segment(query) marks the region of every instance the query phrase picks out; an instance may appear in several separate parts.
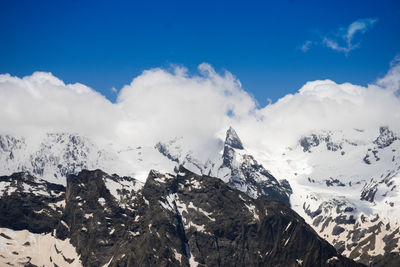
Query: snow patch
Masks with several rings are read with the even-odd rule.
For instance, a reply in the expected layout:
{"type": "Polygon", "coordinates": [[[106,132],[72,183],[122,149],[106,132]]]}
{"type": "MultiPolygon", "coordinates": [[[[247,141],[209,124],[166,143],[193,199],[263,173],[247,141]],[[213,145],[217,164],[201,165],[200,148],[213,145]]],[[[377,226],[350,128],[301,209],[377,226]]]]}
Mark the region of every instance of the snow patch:
{"type": "Polygon", "coordinates": [[[259,217],[256,211],[256,209],[255,205],[251,204],[249,205],[245,204],[245,205],[249,211],[253,216],[255,220],[259,220],[259,217]]]}
{"type": "Polygon", "coordinates": [[[16,231],[6,228],[0,228],[0,233],[1,233],[11,238],[10,240],[0,235],[0,255],[4,256],[0,258],[0,266],[8,266],[8,263],[18,266],[24,263],[30,262],[32,264],[39,266],[52,266],[56,264],[59,266],[66,266],[77,267],[82,265],[80,258],[75,249],[70,242],[70,239],[61,240],[56,238],[51,234],[38,234],[32,233],[26,230],[16,231]],[[63,257],[73,261],[69,264],[63,257]],[[19,253],[17,254],[11,253],[15,251],[19,253]]]}
{"type": "Polygon", "coordinates": [[[101,198],[98,199],[99,204],[102,206],[104,206],[106,202],[106,200],[105,199],[101,197],[101,198]]]}

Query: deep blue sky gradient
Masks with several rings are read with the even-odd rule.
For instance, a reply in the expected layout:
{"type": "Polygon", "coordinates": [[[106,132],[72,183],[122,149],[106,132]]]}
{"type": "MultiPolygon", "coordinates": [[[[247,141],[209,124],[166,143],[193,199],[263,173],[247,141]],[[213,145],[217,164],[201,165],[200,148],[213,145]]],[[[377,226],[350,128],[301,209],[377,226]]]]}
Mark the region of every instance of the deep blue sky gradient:
{"type": "Polygon", "coordinates": [[[227,69],[240,79],[244,88],[256,97],[261,105],[265,105],[268,97],[274,101],[288,93],[296,92],[306,81],[328,78],[340,83],[347,82],[363,85],[372,82],[388,70],[390,61],[400,52],[400,1],[246,1],[174,1],[66,1],[0,0],[0,72],[20,76],[30,75],[33,71],[48,71],[68,83],[80,82],[92,87],[114,101],[116,94],[111,91],[112,86],[119,89],[146,69],[154,67],[168,67],[172,64],[184,65],[193,73],[199,63],[208,62],[219,72],[227,69]],[[375,17],[379,19],[376,26],[359,38],[361,42],[360,48],[350,52],[348,56],[321,46],[315,46],[305,53],[299,49],[306,40],[318,41],[323,35],[333,33],[339,26],[347,26],[356,19],[375,17]]]}

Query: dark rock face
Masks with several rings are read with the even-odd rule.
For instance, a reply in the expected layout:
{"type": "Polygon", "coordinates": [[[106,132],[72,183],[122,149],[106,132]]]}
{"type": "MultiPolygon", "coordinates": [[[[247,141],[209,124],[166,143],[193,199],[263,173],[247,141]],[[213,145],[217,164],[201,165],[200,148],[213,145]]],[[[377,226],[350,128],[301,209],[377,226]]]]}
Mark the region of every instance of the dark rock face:
{"type": "MultiPolygon", "coordinates": [[[[77,175],[70,175],[67,180],[66,199],[66,205],[62,220],[66,222],[69,227],[69,229],[60,225],[57,229],[57,236],[60,238],[70,237],[72,244],[76,246],[78,254],[81,254],[81,259],[85,266],[101,266],[109,261],[114,253],[115,249],[119,247],[125,236],[128,231],[126,223],[134,220],[133,214],[129,207],[129,203],[122,203],[112,195],[110,191],[106,186],[107,181],[116,179],[116,176],[110,176],[98,170],[96,171],[83,171],[77,175]]],[[[124,195],[127,197],[132,197],[132,192],[126,191],[124,195]]],[[[131,177],[131,183],[135,183],[131,177]]]]}
{"type": "MultiPolygon", "coordinates": [[[[161,208],[160,213],[167,217],[177,229],[183,229],[185,233],[179,236],[181,248],[180,252],[189,262],[192,257],[199,265],[212,266],[297,266],[301,261],[306,266],[326,266],[329,259],[337,255],[330,245],[318,237],[309,226],[304,223],[303,219],[279,202],[262,199],[255,200],[226,185],[219,180],[206,176],[200,177],[181,169],[178,176],[164,182],[158,182],[160,174],[152,173],[143,191],[144,197],[148,198],[150,207],[161,208]]],[[[336,264],[355,264],[340,257],[336,264]]],[[[159,225],[153,216],[152,225],[159,225]]],[[[161,225],[165,224],[164,217],[161,225]]]]}
{"type": "MultiPolygon", "coordinates": [[[[39,181],[35,183],[40,185],[47,196],[38,196],[38,189],[25,194],[21,190],[3,195],[0,201],[2,214],[9,212],[6,207],[14,207],[14,202],[21,206],[25,205],[27,214],[35,214],[36,206],[27,204],[36,197],[42,197],[36,201],[42,210],[65,197],[66,205],[45,216],[36,218],[38,223],[32,225],[22,216],[14,216],[13,222],[0,215],[0,226],[14,229],[22,228],[37,232],[49,232],[55,230],[59,239],[70,238],[77,251],[84,266],[101,266],[109,262],[109,266],[187,266],[191,265],[208,266],[359,266],[356,263],[339,255],[334,248],[321,238],[292,210],[279,202],[261,198],[253,199],[217,179],[206,176],[199,176],[181,167],[176,176],[151,171],[146,183],[142,188],[134,179],[127,177],[110,176],[101,171],[84,171],[68,177],[66,194],[63,187],[39,181]],[[21,202],[9,198],[17,194],[21,202]]],[[[25,174],[16,174],[9,177],[0,177],[1,181],[10,181],[19,188],[21,183],[30,183],[34,178],[25,174]]]]}
{"type": "Polygon", "coordinates": [[[9,228],[16,230],[21,230],[26,229],[34,233],[51,232],[59,222],[64,208],[65,192],[65,186],[53,184],[40,179],[38,179],[25,172],[20,173],[16,173],[10,176],[0,176],[0,182],[3,188],[0,193],[0,227],[9,228]]]}

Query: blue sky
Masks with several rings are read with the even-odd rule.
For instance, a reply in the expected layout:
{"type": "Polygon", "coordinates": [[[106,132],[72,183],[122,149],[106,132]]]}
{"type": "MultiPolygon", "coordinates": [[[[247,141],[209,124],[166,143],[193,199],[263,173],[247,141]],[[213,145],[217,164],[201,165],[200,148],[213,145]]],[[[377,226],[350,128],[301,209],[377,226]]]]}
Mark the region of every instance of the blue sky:
{"type": "Polygon", "coordinates": [[[329,78],[339,83],[346,82],[364,85],[385,74],[391,61],[400,51],[400,5],[397,1],[321,1],[127,1],[0,1],[0,27],[1,31],[0,54],[0,73],[8,73],[18,76],[30,75],[35,71],[48,71],[68,83],[81,82],[99,91],[113,101],[117,95],[110,88],[121,88],[144,70],[155,67],[167,68],[172,64],[184,65],[194,73],[198,64],[208,62],[219,72],[229,70],[242,82],[243,87],[255,97],[261,105],[266,105],[268,97],[274,101],[288,93],[296,92],[306,81],[329,78]],[[371,27],[355,34],[352,42],[359,45],[347,54],[330,48],[322,42],[325,37],[340,41],[340,37],[350,24],[361,19],[377,19],[371,27]],[[300,49],[307,40],[313,43],[306,53],[300,49]]]}

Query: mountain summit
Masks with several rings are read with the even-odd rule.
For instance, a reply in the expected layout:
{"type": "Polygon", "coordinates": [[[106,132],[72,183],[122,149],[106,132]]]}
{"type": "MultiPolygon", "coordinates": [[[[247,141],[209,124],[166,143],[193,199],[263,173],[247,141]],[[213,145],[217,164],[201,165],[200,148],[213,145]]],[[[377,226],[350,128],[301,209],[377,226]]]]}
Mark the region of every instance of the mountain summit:
{"type": "Polygon", "coordinates": [[[225,144],[235,149],[244,149],[243,145],[240,139],[235,130],[231,127],[227,130],[226,136],[225,143],[225,144]]]}
{"type": "Polygon", "coordinates": [[[222,163],[218,168],[214,174],[229,184],[253,198],[262,197],[281,201],[290,207],[289,198],[292,191],[288,182],[286,181],[281,183],[252,156],[245,150],[239,137],[234,129],[230,127],[227,132],[222,157],[222,163]]]}

